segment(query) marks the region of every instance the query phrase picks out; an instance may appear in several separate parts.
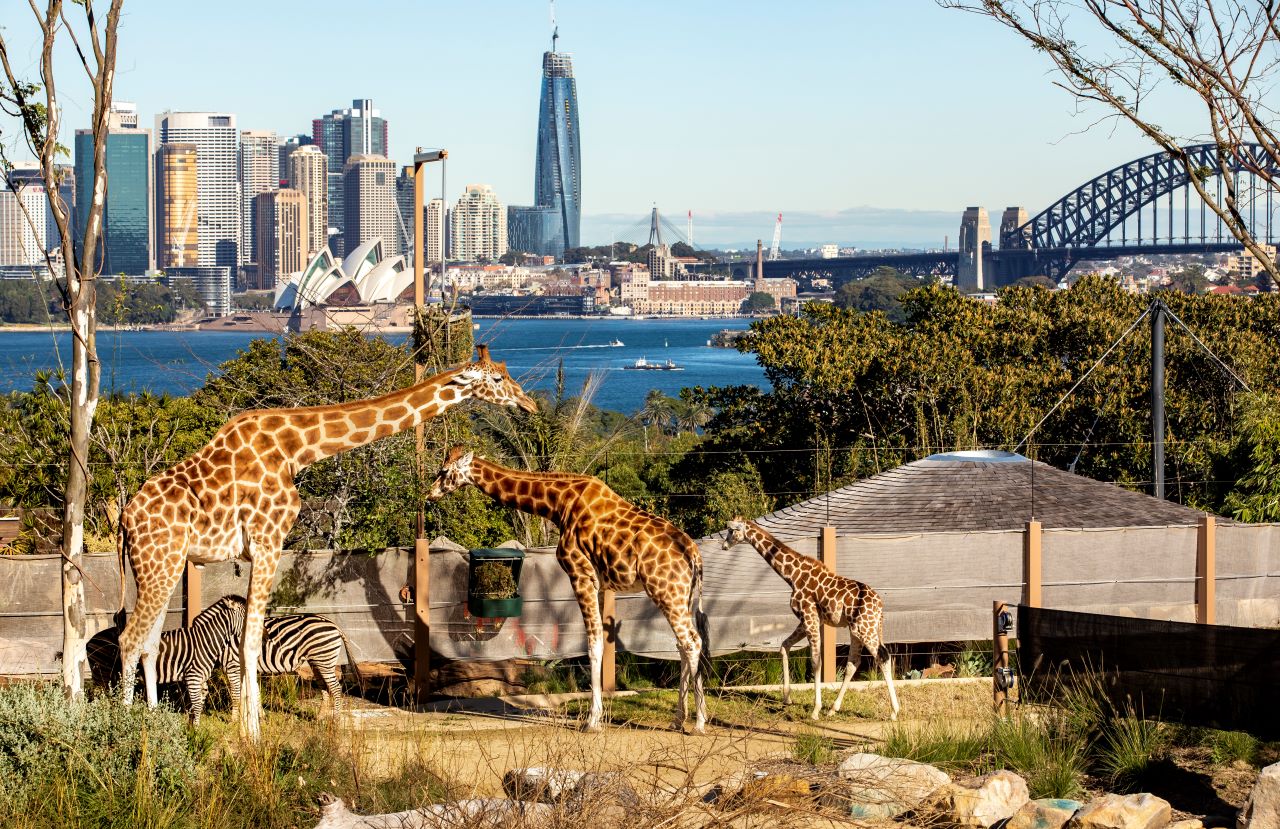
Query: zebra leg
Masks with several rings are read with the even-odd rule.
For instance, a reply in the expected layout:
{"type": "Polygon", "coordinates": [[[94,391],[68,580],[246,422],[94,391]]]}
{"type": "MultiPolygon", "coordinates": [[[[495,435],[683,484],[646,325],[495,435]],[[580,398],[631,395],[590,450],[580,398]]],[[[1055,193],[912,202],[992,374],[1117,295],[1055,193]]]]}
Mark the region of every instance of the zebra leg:
{"type": "Polygon", "coordinates": [[[190,724],[193,728],[198,726],[204,708],[207,689],[207,677],[202,675],[198,670],[189,670],[184,677],[184,681],[187,697],[190,724]]]}
{"type": "Polygon", "coordinates": [[[332,705],[332,711],[335,715],[341,712],[342,706],[342,693],[340,681],[338,677],[335,664],[324,664],[312,659],[309,664],[317,677],[321,679],[325,689],[324,696],[328,698],[332,705]]]}

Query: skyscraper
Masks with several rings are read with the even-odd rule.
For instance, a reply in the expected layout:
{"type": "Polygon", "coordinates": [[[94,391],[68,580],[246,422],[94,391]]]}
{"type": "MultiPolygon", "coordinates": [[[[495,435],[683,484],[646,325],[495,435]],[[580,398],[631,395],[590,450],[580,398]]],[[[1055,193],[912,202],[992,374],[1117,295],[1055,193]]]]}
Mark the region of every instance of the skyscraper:
{"type": "Polygon", "coordinates": [[[306,200],[308,221],[308,248],[306,256],[308,260],[327,244],[328,216],[327,158],[319,148],[313,145],[306,145],[300,147],[289,155],[289,179],[291,188],[300,191],[306,200]]]}
{"type": "Polygon", "coordinates": [[[197,163],[199,215],[199,265],[203,267],[227,267],[233,273],[239,265],[238,249],[241,239],[242,204],[239,195],[238,172],[238,134],[235,114],[203,112],[164,112],[156,117],[156,130],[160,145],[171,143],[189,143],[197,146],[197,163]]]}
{"type": "Polygon", "coordinates": [[[309,135],[300,134],[280,139],[278,146],[279,169],[280,175],[280,188],[295,186],[290,180],[290,168],[289,157],[300,147],[313,144],[313,138],[309,135]]]}
{"type": "MultiPolygon", "coordinates": [[[[139,128],[136,104],[119,102],[114,104],[108,118],[108,130],[105,152],[107,188],[102,218],[102,233],[96,265],[99,273],[141,275],[154,265],[151,243],[154,229],[152,223],[151,130],[139,128]]],[[[92,130],[76,130],[75,141],[77,228],[85,228],[93,183],[94,146],[92,130]]]]}
{"type": "Polygon", "coordinates": [[[425,208],[425,226],[424,231],[426,255],[425,262],[429,264],[440,263],[443,259],[445,234],[444,201],[438,197],[429,201],[425,208]]]}
{"type": "Polygon", "coordinates": [[[344,170],[345,219],[344,250],[349,254],[366,241],[376,238],[382,239],[382,250],[385,257],[397,256],[402,252],[399,215],[395,194],[395,163],[380,155],[356,154],[349,159],[344,170]]]}
{"type": "Polygon", "coordinates": [[[549,207],[555,210],[554,236],[542,240],[540,253],[561,256],[565,248],[580,246],[581,192],[581,173],[579,119],[576,85],[570,55],[555,51],[555,39],[553,35],[552,51],[544,53],[535,168],[535,207],[549,207]]]}
{"type": "Polygon", "coordinates": [[[239,255],[241,266],[256,262],[257,237],[255,215],[255,199],[261,193],[278,190],[280,186],[279,139],[275,131],[243,130],[240,136],[239,159],[239,176],[242,203],[241,232],[239,255]]]}
{"type": "Polygon", "coordinates": [[[156,255],[158,268],[163,269],[197,267],[199,259],[199,188],[197,168],[198,147],[192,143],[168,143],[161,145],[156,154],[156,194],[157,216],[156,255]]]}
{"type": "Polygon", "coordinates": [[[508,251],[506,207],[501,204],[488,184],[467,185],[450,216],[450,258],[468,261],[488,260],[496,261],[508,251]]]}
{"type": "Polygon", "coordinates": [[[257,229],[256,278],[251,287],[259,289],[274,289],[278,281],[288,274],[302,271],[307,264],[308,228],[306,199],[303,193],[294,189],[283,189],[261,193],[255,199],[255,225],[257,229]]]}
{"type": "Polygon", "coordinates": [[[0,266],[45,266],[44,254],[48,247],[48,229],[45,212],[47,208],[46,190],[43,182],[25,181],[18,184],[19,192],[0,188],[0,266]]]}
{"type": "Polygon", "coordinates": [[[349,109],[335,110],[313,121],[313,141],[328,158],[329,223],[339,231],[332,239],[335,245],[334,255],[342,255],[341,247],[346,234],[344,201],[345,197],[344,172],[347,161],[354,155],[388,155],[388,125],[370,99],[355,99],[349,109]]]}

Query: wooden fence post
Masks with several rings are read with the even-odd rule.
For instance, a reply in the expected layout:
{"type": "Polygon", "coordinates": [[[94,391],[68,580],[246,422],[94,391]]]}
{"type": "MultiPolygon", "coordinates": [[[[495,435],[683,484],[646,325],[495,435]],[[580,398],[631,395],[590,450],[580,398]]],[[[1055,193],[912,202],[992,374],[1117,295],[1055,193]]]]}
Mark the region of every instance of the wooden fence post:
{"type": "MultiPolygon", "coordinates": [[[[836,627],[823,624],[821,636],[821,682],[836,682],[838,678],[838,666],[836,656],[836,627]]],[[[820,542],[820,555],[822,563],[834,572],[837,572],[836,528],[832,526],[824,526],[821,531],[820,542]]],[[[811,643],[811,651],[819,647],[819,643],[811,643]]]]}
{"type": "Polygon", "coordinates": [[[414,677],[415,699],[418,704],[425,704],[430,693],[430,628],[429,605],[430,577],[430,542],[428,538],[420,537],[415,540],[414,593],[414,677]]]}
{"type": "Polygon", "coordinates": [[[616,668],[617,621],[615,591],[606,589],[600,592],[601,615],[604,633],[604,642],[602,662],[602,691],[607,694],[617,691],[616,668]]]}
{"type": "Polygon", "coordinates": [[[1201,624],[1215,624],[1216,615],[1215,600],[1216,559],[1215,517],[1209,513],[1200,517],[1197,540],[1196,577],[1195,585],[1196,621],[1201,624]]]}
{"type": "Polygon", "coordinates": [[[1033,519],[1025,523],[1023,554],[1023,585],[1022,602],[1028,606],[1037,607],[1042,606],[1042,523],[1033,519]]]}
{"type": "MultiPolygon", "coordinates": [[[[189,560],[186,564],[184,580],[184,626],[190,627],[196,616],[203,610],[202,599],[202,570],[189,560]]],[[[124,600],[122,596],[121,603],[123,607],[124,600]]]]}

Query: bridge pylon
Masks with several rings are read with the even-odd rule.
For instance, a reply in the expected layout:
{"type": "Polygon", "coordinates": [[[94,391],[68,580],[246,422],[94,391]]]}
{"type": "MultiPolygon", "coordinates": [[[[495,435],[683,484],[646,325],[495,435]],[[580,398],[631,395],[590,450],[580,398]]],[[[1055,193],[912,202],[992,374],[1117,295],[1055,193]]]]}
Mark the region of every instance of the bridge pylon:
{"type": "Polygon", "coordinates": [[[985,276],[984,258],[990,255],[991,247],[991,227],[987,211],[984,207],[971,206],[965,210],[962,218],[958,240],[958,248],[959,256],[956,273],[956,285],[962,292],[976,292],[990,289],[985,276]]]}

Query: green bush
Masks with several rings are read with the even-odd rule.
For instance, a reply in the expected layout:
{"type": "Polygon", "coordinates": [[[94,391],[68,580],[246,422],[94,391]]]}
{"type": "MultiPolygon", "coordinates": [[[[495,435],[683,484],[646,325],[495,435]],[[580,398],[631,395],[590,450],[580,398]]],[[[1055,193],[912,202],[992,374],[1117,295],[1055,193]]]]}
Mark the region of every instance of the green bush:
{"type": "Polygon", "coordinates": [[[1102,773],[1116,789],[1123,791],[1134,791],[1142,787],[1148,771],[1165,755],[1168,744],[1168,736],[1157,722],[1149,721],[1133,716],[1122,716],[1113,720],[1108,724],[1097,749],[1097,757],[1102,773]]]}
{"type": "Polygon", "coordinates": [[[1225,731],[1212,731],[1207,736],[1207,742],[1210,749],[1212,761],[1216,764],[1228,764],[1239,761],[1256,766],[1260,745],[1259,740],[1247,732],[1225,731]]]}
{"type": "Polygon", "coordinates": [[[798,735],[792,750],[792,757],[797,761],[817,766],[830,763],[835,758],[835,745],[831,738],[823,735],[810,732],[805,732],[798,735]]]}

